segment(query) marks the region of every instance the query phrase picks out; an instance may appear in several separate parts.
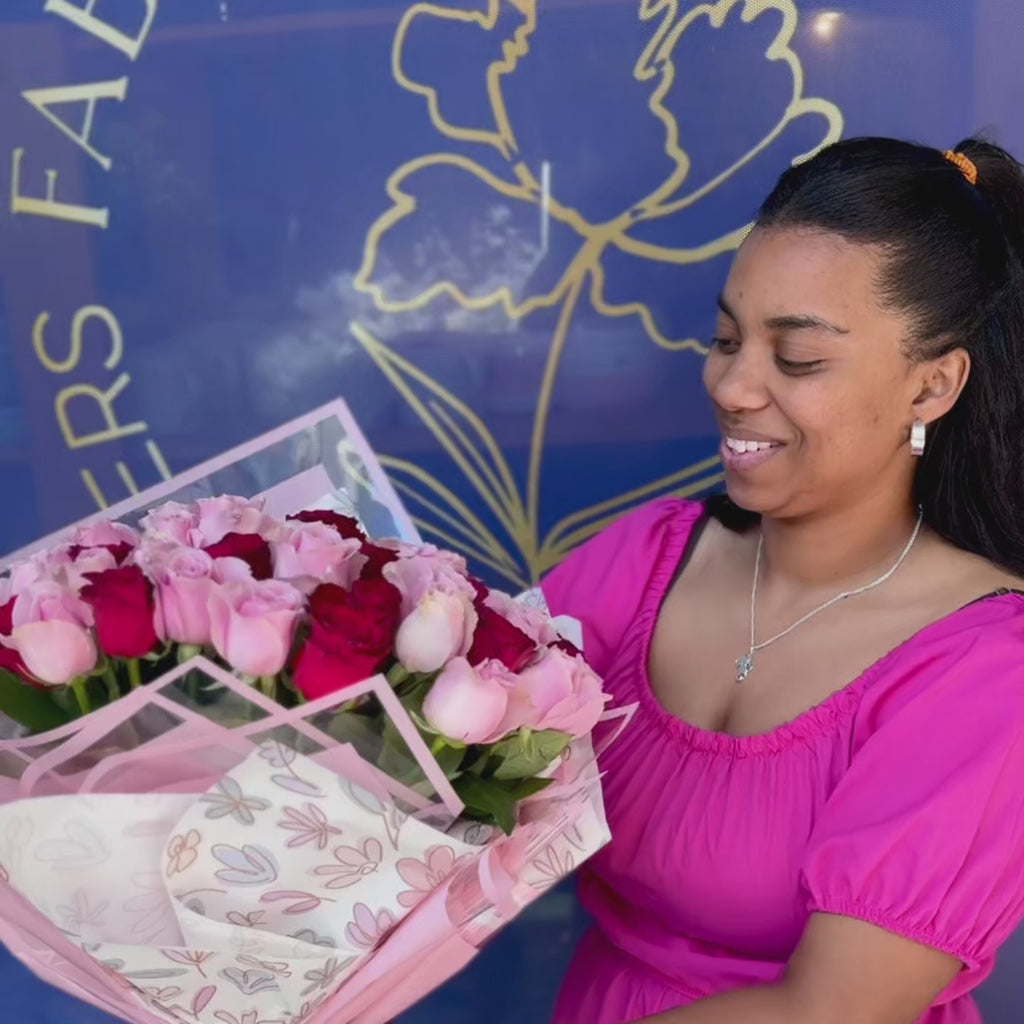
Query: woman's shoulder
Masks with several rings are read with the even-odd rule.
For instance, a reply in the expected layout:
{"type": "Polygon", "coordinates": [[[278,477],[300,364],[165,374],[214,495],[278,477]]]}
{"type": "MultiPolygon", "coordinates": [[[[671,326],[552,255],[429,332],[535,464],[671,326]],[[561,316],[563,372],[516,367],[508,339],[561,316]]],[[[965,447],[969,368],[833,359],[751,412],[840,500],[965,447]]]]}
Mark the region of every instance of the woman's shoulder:
{"type": "Polygon", "coordinates": [[[643,570],[675,550],[682,551],[697,525],[705,517],[705,506],[699,502],[670,497],[652,501],[614,520],[569,553],[544,581],[544,591],[557,590],[569,580],[593,575],[608,583],[614,582],[620,575],[635,578],[643,574],[643,570]]]}
{"type": "Polygon", "coordinates": [[[985,729],[999,724],[1019,731],[1024,739],[1024,594],[1008,587],[998,587],[921,630],[870,669],[859,718],[869,733],[892,721],[931,721],[940,734],[952,730],[985,729]]]}
{"type": "Polygon", "coordinates": [[[628,631],[645,609],[653,606],[678,564],[697,525],[705,517],[702,503],[675,498],[666,498],[651,502],[616,520],[572,552],[542,581],[542,590],[549,607],[555,615],[568,615],[582,622],[587,658],[596,666],[603,665],[620,647],[628,631]]]}

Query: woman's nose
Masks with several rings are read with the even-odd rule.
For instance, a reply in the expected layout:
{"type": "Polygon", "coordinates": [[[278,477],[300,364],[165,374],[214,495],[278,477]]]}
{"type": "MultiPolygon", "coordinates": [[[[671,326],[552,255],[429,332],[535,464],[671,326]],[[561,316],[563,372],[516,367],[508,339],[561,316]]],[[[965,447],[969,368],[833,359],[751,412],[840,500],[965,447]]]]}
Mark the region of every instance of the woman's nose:
{"type": "Polygon", "coordinates": [[[713,354],[709,357],[705,381],[709,395],[714,403],[724,410],[735,411],[764,408],[768,401],[766,378],[768,370],[759,354],[751,351],[749,347],[745,347],[732,355],[713,354]]]}

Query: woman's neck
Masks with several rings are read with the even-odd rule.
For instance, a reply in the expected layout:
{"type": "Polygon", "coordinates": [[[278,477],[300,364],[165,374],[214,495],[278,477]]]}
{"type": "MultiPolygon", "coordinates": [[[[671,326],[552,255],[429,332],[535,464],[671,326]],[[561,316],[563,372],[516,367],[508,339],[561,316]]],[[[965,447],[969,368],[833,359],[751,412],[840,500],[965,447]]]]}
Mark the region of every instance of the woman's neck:
{"type": "Polygon", "coordinates": [[[761,528],[764,536],[762,579],[776,591],[800,593],[820,588],[842,589],[867,582],[892,566],[911,537],[918,515],[909,501],[901,505],[887,497],[870,502],[861,501],[851,507],[797,519],[763,519],[761,528]]]}

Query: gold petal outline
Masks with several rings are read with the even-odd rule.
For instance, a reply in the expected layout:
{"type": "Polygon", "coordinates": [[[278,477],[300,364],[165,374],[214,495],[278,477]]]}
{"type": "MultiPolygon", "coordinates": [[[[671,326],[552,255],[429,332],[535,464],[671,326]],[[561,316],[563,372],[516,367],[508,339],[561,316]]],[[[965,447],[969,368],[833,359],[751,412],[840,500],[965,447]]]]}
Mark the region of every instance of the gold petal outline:
{"type": "Polygon", "coordinates": [[[718,456],[712,456],[623,494],[569,514],[555,524],[545,537],[538,553],[535,566],[530,566],[538,577],[559,562],[574,548],[596,534],[629,511],[659,497],[670,496],[685,497],[706,492],[724,479],[718,456]]]}
{"type": "Polygon", "coordinates": [[[443,447],[507,533],[521,545],[531,536],[525,510],[512,474],[503,453],[486,426],[475,412],[421,369],[401,356],[357,322],[351,322],[350,331],[443,447]],[[482,452],[464,431],[452,432],[448,426],[453,412],[468,425],[482,447],[482,452]],[[426,389],[436,400],[427,405],[411,386],[411,381],[426,389]],[[505,485],[497,490],[490,483],[497,478],[505,485]],[[444,415],[438,415],[438,409],[444,409],[444,415]],[[481,472],[481,464],[489,468],[481,472]]]}
{"type": "MultiPolygon", "coordinates": [[[[842,136],[843,116],[837,105],[824,99],[803,96],[804,74],[800,59],[791,46],[799,21],[795,0],[717,0],[711,3],[701,3],[690,9],[669,33],[661,33],[661,46],[650,60],[663,66],[662,79],[649,104],[653,114],[667,126],[666,154],[689,168],[689,157],[678,143],[678,127],[673,116],[663,103],[675,79],[675,66],[672,60],[673,51],[683,33],[699,18],[707,17],[713,28],[720,29],[735,6],[742,5],[741,20],[747,24],[771,9],[782,15],[783,24],[764,55],[770,61],[782,61],[790,67],[793,85],[792,96],[781,119],[762,141],[700,188],[672,202],[666,202],[686,176],[674,175],[636,206],[639,220],[661,218],[686,208],[716,189],[772,144],[792,122],[805,114],[817,114],[825,118],[828,128],[823,141],[809,151],[794,158],[794,164],[807,159],[842,136]],[[676,179],[672,189],[666,187],[676,179]]],[[[656,74],[656,69],[638,64],[637,76],[656,74]]],[[[656,0],[652,12],[662,6],[656,0]]]]}
{"type": "MultiPolygon", "coordinates": [[[[519,184],[510,184],[476,162],[459,154],[439,152],[418,157],[400,166],[388,178],[385,190],[393,205],[378,217],[367,232],[361,264],[353,279],[353,287],[371,297],[376,307],[384,312],[397,313],[419,309],[445,294],[466,310],[479,311],[498,305],[511,319],[518,319],[542,308],[548,308],[558,303],[570,285],[568,269],[551,291],[517,302],[511,289],[504,285],[483,296],[470,297],[453,281],[440,280],[406,301],[388,299],[383,288],[372,280],[383,236],[398,223],[416,212],[418,205],[416,197],[402,190],[406,181],[424,169],[442,166],[456,167],[473,175],[484,184],[506,198],[535,205],[539,202],[536,186],[527,169],[522,164],[516,167],[519,184]]],[[[574,211],[564,207],[552,199],[548,205],[551,218],[573,228],[583,236],[594,230],[574,211]]]]}
{"type": "Polygon", "coordinates": [[[406,74],[403,65],[405,45],[413,21],[422,16],[477,25],[487,32],[495,30],[501,11],[501,0],[488,0],[487,10],[466,11],[428,2],[415,3],[403,16],[398,26],[392,48],[392,72],[397,83],[403,88],[426,99],[430,120],[438,132],[449,139],[493,146],[507,160],[511,161],[518,148],[501,89],[501,77],[514,72],[519,62],[529,51],[529,41],[537,25],[536,0],[507,0],[510,6],[524,16],[524,23],[516,30],[511,40],[503,40],[502,59],[491,63],[486,72],[486,89],[495,122],[496,131],[459,127],[448,122],[441,112],[437,89],[416,81],[406,74]]]}
{"type": "Polygon", "coordinates": [[[641,0],[638,15],[641,21],[650,21],[661,15],[663,19],[640,55],[634,67],[634,79],[644,83],[659,75],[661,79],[648,101],[648,108],[654,117],[662,123],[665,131],[664,151],[675,166],[675,170],[651,195],[634,206],[634,210],[641,209],[656,197],[673,195],[687,178],[691,165],[690,157],[680,144],[678,124],[674,116],[661,102],[671,89],[675,76],[675,65],[662,57],[666,40],[678,14],[678,0],[641,0]]]}
{"type": "MultiPolygon", "coordinates": [[[[605,298],[604,289],[606,276],[604,267],[600,264],[593,266],[590,294],[590,301],[596,312],[608,317],[619,317],[636,316],[647,335],[657,346],[668,351],[692,351],[701,356],[707,355],[708,350],[697,338],[670,339],[661,332],[648,305],[641,302],[632,302],[616,304],[610,302],[605,298]]],[[[679,262],[692,262],[688,260],[679,262]]]]}

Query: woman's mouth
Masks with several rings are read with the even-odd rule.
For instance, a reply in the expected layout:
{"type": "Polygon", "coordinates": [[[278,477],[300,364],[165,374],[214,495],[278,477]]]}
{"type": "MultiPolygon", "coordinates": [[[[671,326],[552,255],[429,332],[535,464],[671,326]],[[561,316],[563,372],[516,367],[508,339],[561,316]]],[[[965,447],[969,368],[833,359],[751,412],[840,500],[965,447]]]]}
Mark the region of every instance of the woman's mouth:
{"type": "Polygon", "coordinates": [[[761,465],[772,457],[784,446],[782,442],[758,440],[724,435],[720,450],[720,456],[726,470],[742,471],[749,470],[761,465]]]}

